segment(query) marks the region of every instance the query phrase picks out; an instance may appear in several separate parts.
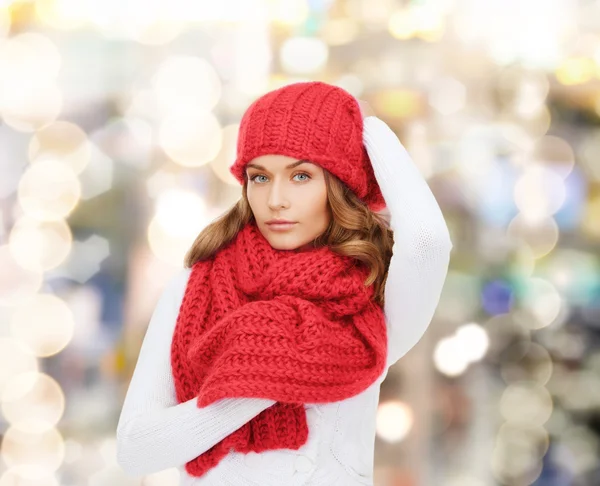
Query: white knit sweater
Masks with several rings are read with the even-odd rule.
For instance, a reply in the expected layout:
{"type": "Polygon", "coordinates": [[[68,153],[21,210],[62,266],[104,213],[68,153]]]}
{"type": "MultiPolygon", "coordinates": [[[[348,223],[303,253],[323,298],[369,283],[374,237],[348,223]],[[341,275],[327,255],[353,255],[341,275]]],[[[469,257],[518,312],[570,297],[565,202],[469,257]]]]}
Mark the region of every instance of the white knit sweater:
{"type": "MultiPolygon", "coordinates": [[[[195,398],[178,405],[170,362],[170,346],[176,320],[190,270],[184,269],[177,273],[165,287],[151,318],[125,399],[117,429],[117,459],[122,468],[130,475],[143,475],[173,467],[180,468],[182,484],[192,485],[227,484],[226,475],[213,470],[209,477],[195,478],[188,476],[183,466],[240,427],[274,402],[268,399],[242,398],[223,399],[201,409],[197,407],[195,398]]],[[[371,116],[364,119],[364,141],[378,182],[390,213],[390,225],[394,233],[394,247],[386,284],[384,311],[388,328],[388,367],[392,365],[418,342],[428,327],[438,303],[447,272],[452,244],[443,215],[427,183],[392,130],[379,118],[371,116]]],[[[293,484],[325,484],[316,479],[328,477],[328,484],[333,484],[333,460],[321,453],[314,466],[309,460],[297,462],[293,484]]],[[[245,479],[243,471],[230,484],[291,484],[293,480],[284,478],[273,482],[245,479]]],[[[332,439],[326,434],[320,435],[322,427],[309,432],[313,444],[332,439]]],[[[358,484],[373,484],[369,474],[355,474],[358,484]]],[[[340,484],[353,484],[350,478],[339,479],[340,484]]],[[[373,454],[373,441],[364,455],[373,454]]],[[[262,478],[266,476],[270,462],[265,464],[262,478]]],[[[332,417],[323,411],[318,412],[323,416],[332,417]]],[[[382,376],[377,385],[377,395],[382,376]]]]}

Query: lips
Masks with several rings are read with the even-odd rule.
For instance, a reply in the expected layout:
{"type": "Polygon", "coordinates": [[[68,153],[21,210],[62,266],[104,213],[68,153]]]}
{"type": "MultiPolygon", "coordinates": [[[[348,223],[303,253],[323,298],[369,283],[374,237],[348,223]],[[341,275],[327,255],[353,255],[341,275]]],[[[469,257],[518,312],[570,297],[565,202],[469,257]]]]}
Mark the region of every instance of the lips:
{"type": "Polygon", "coordinates": [[[296,222],[288,222],[284,223],[267,223],[267,226],[272,230],[278,231],[290,229],[295,226],[296,222]]]}

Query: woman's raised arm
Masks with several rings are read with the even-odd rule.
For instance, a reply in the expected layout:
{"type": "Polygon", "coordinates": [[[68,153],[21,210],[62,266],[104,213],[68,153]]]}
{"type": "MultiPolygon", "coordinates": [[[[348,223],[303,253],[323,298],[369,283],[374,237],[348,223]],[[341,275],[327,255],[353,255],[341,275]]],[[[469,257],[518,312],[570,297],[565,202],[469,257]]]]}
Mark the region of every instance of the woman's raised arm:
{"type": "Polygon", "coordinates": [[[388,125],[375,116],[365,116],[364,121],[364,142],[383,196],[391,216],[390,226],[394,233],[393,255],[391,259],[385,290],[385,313],[388,326],[388,366],[392,365],[419,341],[428,327],[437,306],[447,274],[452,244],[447,226],[440,208],[427,183],[398,138],[388,125]]]}

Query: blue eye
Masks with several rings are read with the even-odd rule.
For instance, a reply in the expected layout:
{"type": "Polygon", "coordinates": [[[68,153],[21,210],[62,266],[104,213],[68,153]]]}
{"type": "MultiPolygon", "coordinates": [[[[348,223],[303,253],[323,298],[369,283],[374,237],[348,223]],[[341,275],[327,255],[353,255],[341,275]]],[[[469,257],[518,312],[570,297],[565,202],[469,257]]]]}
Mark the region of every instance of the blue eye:
{"type": "MultiPolygon", "coordinates": [[[[266,177],[264,178],[268,177],[262,174],[257,174],[250,177],[249,180],[253,182],[255,182],[262,183],[266,181],[256,181],[256,179],[260,177],[266,177]]],[[[299,182],[304,182],[310,179],[311,179],[310,175],[306,173],[299,173],[294,175],[294,177],[301,176],[305,176],[305,179],[300,180],[299,182]]]]}
{"type": "Polygon", "coordinates": [[[253,176],[249,179],[252,181],[255,181],[256,178],[261,177],[266,177],[266,176],[258,174],[253,176]]]}

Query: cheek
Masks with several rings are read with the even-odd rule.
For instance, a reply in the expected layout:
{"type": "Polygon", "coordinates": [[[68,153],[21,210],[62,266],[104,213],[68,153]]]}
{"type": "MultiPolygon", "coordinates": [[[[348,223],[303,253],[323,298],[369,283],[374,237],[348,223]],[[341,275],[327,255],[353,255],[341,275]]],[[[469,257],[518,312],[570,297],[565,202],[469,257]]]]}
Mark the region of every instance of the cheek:
{"type": "Polygon", "coordinates": [[[304,199],[306,201],[311,201],[311,206],[310,211],[315,220],[318,219],[328,218],[329,213],[328,210],[328,203],[326,190],[323,188],[315,192],[308,198],[304,199]]]}

